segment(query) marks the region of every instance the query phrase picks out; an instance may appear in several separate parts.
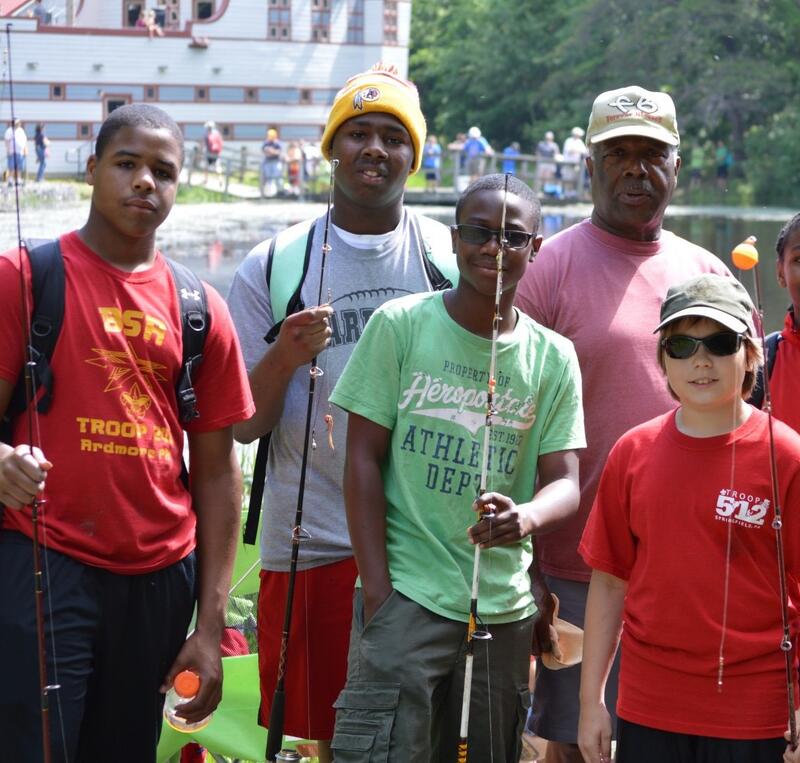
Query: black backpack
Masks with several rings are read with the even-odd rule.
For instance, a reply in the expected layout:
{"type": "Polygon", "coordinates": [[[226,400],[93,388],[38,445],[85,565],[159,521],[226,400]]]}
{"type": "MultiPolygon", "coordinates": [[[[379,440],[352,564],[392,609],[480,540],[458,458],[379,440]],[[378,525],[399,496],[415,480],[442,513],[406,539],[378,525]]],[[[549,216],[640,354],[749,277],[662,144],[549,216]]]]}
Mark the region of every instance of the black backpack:
{"type": "MultiPolygon", "coordinates": [[[[49,409],[54,391],[55,382],[50,363],[63,323],[65,283],[64,266],[59,244],[57,240],[27,240],[25,246],[30,261],[32,294],[30,337],[27,357],[32,366],[34,387],[30,395],[26,394],[26,373],[18,380],[9,403],[0,423],[0,441],[11,443],[12,423],[27,407],[27,400],[38,398],[37,409],[38,413],[46,413],[49,409]]],[[[192,377],[202,360],[203,349],[210,322],[205,289],[199,278],[187,267],[170,259],[165,258],[172,272],[181,311],[182,337],[182,364],[176,387],[176,402],[181,422],[190,422],[199,415],[192,377]]]]}
{"type": "Polygon", "coordinates": [[[764,373],[766,368],[767,378],[771,378],[780,344],[783,338],[781,332],[777,331],[769,334],[766,338],[766,356],[764,360],[764,364],[758,369],[755,383],[749,401],[753,405],[758,408],[762,408],[764,399],[764,373]]]}

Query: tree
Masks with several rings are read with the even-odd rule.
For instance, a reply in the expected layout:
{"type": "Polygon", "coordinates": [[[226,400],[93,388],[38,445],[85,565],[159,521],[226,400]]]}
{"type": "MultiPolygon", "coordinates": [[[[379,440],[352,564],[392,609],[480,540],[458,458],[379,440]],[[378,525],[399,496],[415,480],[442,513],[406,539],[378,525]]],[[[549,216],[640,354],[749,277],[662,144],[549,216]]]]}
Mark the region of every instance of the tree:
{"type": "MultiPolygon", "coordinates": [[[[680,130],[686,144],[700,138],[721,139],[732,148],[739,168],[752,177],[761,176],[764,144],[776,147],[776,159],[796,155],[787,126],[795,124],[797,112],[792,106],[800,81],[800,61],[794,52],[800,32],[800,8],[795,0],[589,0],[564,0],[558,4],[541,0],[413,0],[411,75],[420,88],[424,111],[432,128],[451,136],[476,123],[496,145],[514,139],[534,143],[547,128],[562,136],[574,125],[586,125],[593,100],[600,92],[633,84],[671,93],[677,104],[680,130]]],[[[792,164],[789,169],[797,176],[800,164],[792,164]]],[[[760,193],[767,193],[767,184],[759,182],[760,193]]]]}

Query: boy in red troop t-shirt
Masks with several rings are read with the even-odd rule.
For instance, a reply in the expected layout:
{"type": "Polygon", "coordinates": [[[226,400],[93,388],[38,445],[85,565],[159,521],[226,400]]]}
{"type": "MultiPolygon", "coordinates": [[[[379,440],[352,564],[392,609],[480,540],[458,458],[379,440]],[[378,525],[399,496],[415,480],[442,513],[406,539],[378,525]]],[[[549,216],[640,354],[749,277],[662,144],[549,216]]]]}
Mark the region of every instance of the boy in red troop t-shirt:
{"type": "MultiPolygon", "coordinates": [[[[45,499],[38,535],[43,548],[44,610],[48,682],[61,687],[49,693],[49,735],[53,761],[155,761],[165,691],[178,671],[190,667],[202,677],[199,694],[181,713],[191,722],[211,713],[221,698],[220,638],[241,509],[241,479],[232,439],[232,425],[249,417],[254,410],[235,332],[222,298],[206,285],[209,323],[202,362],[192,377],[199,417],[182,426],[177,408],[175,384],[182,364],[182,312],[170,268],[155,246],[155,232],[173,207],[183,158],[183,138],[174,120],[154,106],[134,105],[116,109],[102,125],[87,165],[87,181],[94,189],[85,227],[59,237],[66,279],[63,326],[50,363],[55,381],[51,406],[30,435],[25,413],[13,420],[12,445],[0,443],[0,503],[5,504],[0,531],[0,733],[3,760],[41,761],[43,749],[34,610],[31,503],[37,495],[45,499]],[[181,480],[184,428],[188,436],[190,488],[181,480]],[[186,637],[195,602],[198,608],[194,632],[186,637]]],[[[20,280],[31,293],[29,258],[15,250],[0,255],[0,414],[6,411],[23,367],[26,317],[20,280]]]]}
{"type": "MultiPolygon", "coordinates": [[[[658,358],[679,408],[628,431],[612,448],[579,550],[593,571],[587,605],[581,688],[579,746],[587,763],[610,760],[611,728],[602,690],[621,635],[622,651],[618,705],[617,763],[770,763],[800,760],[800,752],[789,751],[783,736],[788,724],[786,671],[783,651],[780,582],[776,548],[767,415],[746,403],[762,353],[753,338],[752,302],[737,280],[706,274],[671,288],[662,306],[658,358]]],[[[773,422],[787,576],[789,621],[796,631],[800,553],[800,436],[779,421],[773,422]]],[[[796,660],[792,676],[797,691],[796,660]]]]}

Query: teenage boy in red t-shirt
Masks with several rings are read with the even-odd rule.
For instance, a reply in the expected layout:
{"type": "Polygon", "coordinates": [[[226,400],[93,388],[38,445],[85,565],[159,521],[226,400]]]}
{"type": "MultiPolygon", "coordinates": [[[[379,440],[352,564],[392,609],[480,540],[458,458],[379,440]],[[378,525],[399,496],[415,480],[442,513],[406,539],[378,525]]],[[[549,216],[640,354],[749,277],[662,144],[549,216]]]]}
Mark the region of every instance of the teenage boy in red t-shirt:
{"type": "MultiPolygon", "coordinates": [[[[165,691],[178,671],[190,667],[202,677],[200,693],[181,713],[190,721],[209,715],[221,698],[220,640],[241,510],[241,480],[232,440],[232,425],[252,415],[254,409],[235,333],[222,298],[206,285],[210,326],[204,342],[203,362],[192,378],[200,416],[181,427],[174,388],[182,362],[181,308],[169,267],[155,245],[155,233],[174,203],[183,156],[183,138],[174,120],[154,106],[136,105],[119,108],[103,123],[87,167],[87,182],[94,187],[89,217],[83,228],[59,237],[66,278],[63,326],[51,361],[55,382],[51,407],[31,434],[24,413],[13,422],[12,445],[0,443],[0,503],[5,505],[0,536],[0,737],[4,756],[16,761],[40,761],[42,748],[33,587],[31,502],[37,495],[46,499],[38,535],[43,548],[47,680],[61,688],[50,692],[50,743],[54,761],[96,761],[112,753],[116,761],[155,761],[165,691]],[[184,428],[188,436],[190,488],[181,481],[184,428]],[[196,602],[197,616],[194,632],[185,637],[196,602]]],[[[22,369],[26,317],[20,283],[22,279],[31,294],[28,258],[14,250],[0,256],[0,412],[5,412],[22,369]]]]}
{"type": "MultiPolygon", "coordinates": [[[[628,431],[612,448],[580,547],[581,556],[593,570],[587,605],[581,685],[580,748],[587,763],[610,760],[611,722],[602,698],[605,681],[621,635],[622,649],[618,704],[617,763],[772,763],[785,752],[788,696],[782,641],[782,608],[775,534],[767,415],[744,402],[751,390],[761,354],[753,335],[751,300],[738,281],[707,274],[671,288],[661,310],[658,358],[679,408],[628,431]]],[[[797,623],[800,520],[794,516],[800,503],[800,435],[774,420],[775,453],[783,518],[789,623],[797,623]]],[[[797,692],[796,661],[792,674],[797,692]]]]}

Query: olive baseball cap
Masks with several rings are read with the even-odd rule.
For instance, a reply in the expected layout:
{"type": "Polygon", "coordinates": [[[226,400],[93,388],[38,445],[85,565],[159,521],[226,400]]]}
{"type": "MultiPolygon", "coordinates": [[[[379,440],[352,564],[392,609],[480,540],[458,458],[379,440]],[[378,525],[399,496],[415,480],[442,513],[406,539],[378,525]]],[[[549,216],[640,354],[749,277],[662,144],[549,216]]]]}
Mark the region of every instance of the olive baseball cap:
{"type": "Polygon", "coordinates": [[[706,274],[691,279],[670,288],[661,308],[660,322],[653,333],[656,333],[671,322],[687,317],[699,317],[712,319],[734,332],[754,335],[753,316],[754,306],[746,290],[736,279],[715,274],[706,274]]]}
{"type": "Polygon", "coordinates": [[[594,101],[587,130],[586,144],[594,144],[617,137],[628,136],[640,136],[654,139],[672,146],[678,146],[680,142],[675,106],[673,100],[667,93],[649,91],[637,86],[629,86],[601,93],[594,101]]]}

